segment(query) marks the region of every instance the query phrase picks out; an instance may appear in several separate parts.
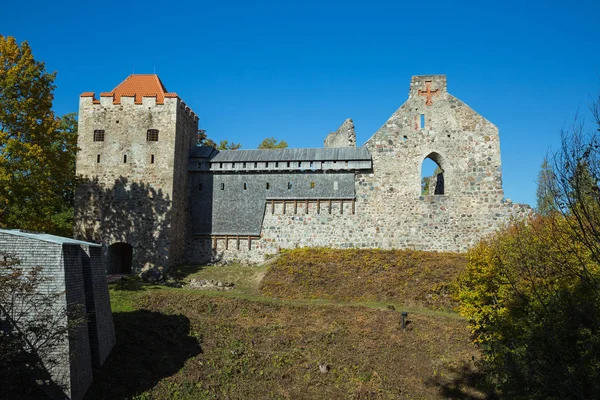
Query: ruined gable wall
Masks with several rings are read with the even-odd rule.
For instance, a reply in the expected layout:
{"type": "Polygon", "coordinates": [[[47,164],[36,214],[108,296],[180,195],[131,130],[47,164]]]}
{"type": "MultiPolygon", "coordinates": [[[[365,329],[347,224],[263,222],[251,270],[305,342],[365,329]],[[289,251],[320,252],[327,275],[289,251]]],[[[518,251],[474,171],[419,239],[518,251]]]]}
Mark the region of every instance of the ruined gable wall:
{"type": "Polygon", "coordinates": [[[133,246],[133,268],[139,268],[144,262],[150,261],[160,264],[169,264],[169,254],[171,243],[171,226],[172,202],[174,194],[174,170],[176,166],[176,153],[177,117],[180,98],[164,98],[164,104],[157,104],[154,97],[143,97],[143,104],[134,104],[134,98],[122,96],[120,104],[113,104],[113,97],[101,97],[100,104],[96,104],[91,97],[80,97],[77,173],[84,179],[76,190],[75,207],[75,237],[108,245],[118,242],[124,242],[133,246]],[[147,129],[159,129],[159,138],[157,142],[146,141],[147,129]],[[94,142],[94,130],[105,130],[105,140],[94,142]],[[154,163],[150,162],[154,154],[154,163]],[[127,154],[127,162],[123,161],[127,154]]]}

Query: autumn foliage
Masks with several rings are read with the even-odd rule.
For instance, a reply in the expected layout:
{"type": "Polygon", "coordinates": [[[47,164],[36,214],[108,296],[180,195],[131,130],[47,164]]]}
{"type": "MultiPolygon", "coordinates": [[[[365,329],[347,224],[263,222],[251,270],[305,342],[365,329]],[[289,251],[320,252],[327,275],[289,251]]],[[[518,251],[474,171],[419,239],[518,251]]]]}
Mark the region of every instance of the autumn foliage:
{"type": "Polygon", "coordinates": [[[75,177],[76,132],[74,116],[63,120],[55,117],[52,108],[55,73],[46,73],[44,63],[35,60],[27,41],[18,46],[14,38],[0,36],[0,227],[22,228],[61,234],[71,236],[69,216],[75,177]]]}
{"type": "MultiPolygon", "coordinates": [[[[561,149],[552,156],[550,164],[546,163],[540,184],[538,209],[542,214],[523,221],[517,221],[491,238],[482,242],[468,253],[467,269],[461,278],[457,295],[461,314],[468,318],[475,340],[483,350],[489,375],[505,399],[600,399],[600,143],[596,129],[586,131],[583,124],[576,123],[571,131],[563,132],[561,149]]],[[[600,131],[600,101],[592,104],[592,111],[600,131]]]]}

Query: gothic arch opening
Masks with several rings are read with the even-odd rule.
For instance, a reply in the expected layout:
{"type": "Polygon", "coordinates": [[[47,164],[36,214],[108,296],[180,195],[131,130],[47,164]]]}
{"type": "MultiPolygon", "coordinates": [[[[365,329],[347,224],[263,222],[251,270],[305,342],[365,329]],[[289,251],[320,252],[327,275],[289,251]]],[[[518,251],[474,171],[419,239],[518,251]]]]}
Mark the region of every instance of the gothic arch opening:
{"type": "Polygon", "coordinates": [[[109,246],[109,273],[114,274],[128,274],[132,272],[132,265],[133,247],[127,243],[119,242],[120,243],[115,243],[109,246]]]}
{"type": "Polygon", "coordinates": [[[446,193],[445,188],[445,172],[444,168],[445,164],[444,160],[441,155],[435,152],[432,152],[424,158],[421,164],[421,195],[443,195],[446,193]]]}

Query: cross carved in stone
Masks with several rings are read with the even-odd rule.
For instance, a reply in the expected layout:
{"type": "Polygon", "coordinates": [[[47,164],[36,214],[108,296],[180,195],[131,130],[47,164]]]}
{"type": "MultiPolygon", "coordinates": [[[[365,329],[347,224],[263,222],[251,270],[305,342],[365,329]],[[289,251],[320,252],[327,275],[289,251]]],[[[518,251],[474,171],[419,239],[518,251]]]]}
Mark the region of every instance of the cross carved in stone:
{"type": "Polygon", "coordinates": [[[435,96],[439,95],[439,89],[431,90],[431,85],[432,81],[425,81],[426,90],[424,91],[423,91],[419,89],[418,91],[418,95],[421,96],[425,96],[426,98],[426,104],[427,106],[431,106],[433,104],[432,99],[433,96],[435,96]]]}

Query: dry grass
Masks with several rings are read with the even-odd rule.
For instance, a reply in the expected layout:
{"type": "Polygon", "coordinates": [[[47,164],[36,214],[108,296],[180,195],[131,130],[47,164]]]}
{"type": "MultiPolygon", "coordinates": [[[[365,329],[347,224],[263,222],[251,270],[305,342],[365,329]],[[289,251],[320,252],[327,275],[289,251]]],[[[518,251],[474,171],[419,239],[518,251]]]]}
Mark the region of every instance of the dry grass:
{"type": "Polygon", "coordinates": [[[260,289],[264,295],[287,299],[312,298],[330,299],[346,301],[370,301],[398,303],[408,306],[419,306],[434,309],[452,309],[455,304],[451,295],[452,284],[459,273],[464,269],[466,262],[464,255],[452,253],[436,253],[407,250],[394,250],[390,251],[361,249],[344,250],[304,248],[283,253],[271,266],[262,281],[260,289]]]}
{"type": "Polygon", "coordinates": [[[442,399],[454,391],[460,395],[456,398],[484,399],[486,395],[474,388],[462,385],[476,370],[473,360],[479,357],[478,351],[470,342],[466,323],[460,319],[411,314],[407,330],[401,330],[399,312],[357,307],[291,305],[203,295],[189,291],[150,290],[140,297],[139,307],[142,311],[117,315],[118,343],[101,374],[97,375],[89,399],[126,398],[137,394],[139,399],[404,399],[442,399]],[[326,373],[320,373],[318,363],[326,363],[331,369],[326,373]]]}
{"type": "Polygon", "coordinates": [[[476,365],[480,353],[471,342],[466,322],[452,313],[431,311],[409,312],[407,329],[401,329],[400,311],[387,310],[381,301],[448,307],[450,302],[431,297],[433,287],[445,287],[458,271],[463,261],[461,256],[433,253],[369,251],[299,250],[287,253],[266,268],[237,266],[183,267],[173,272],[182,281],[195,278],[234,281],[237,289],[227,292],[211,292],[157,287],[131,279],[110,285],[118,343],[103,368],[97,371],[87,399],[447,399],[492,399],[482,389],[482,376],[476,365]],[[319,363],[326,363],[330,369],[325,373],[319,372],[319,363]],[[267,297],[270,291],[290,301],[267,297]],[[264,275],[261,294],[258,281],[264,275]]]}

